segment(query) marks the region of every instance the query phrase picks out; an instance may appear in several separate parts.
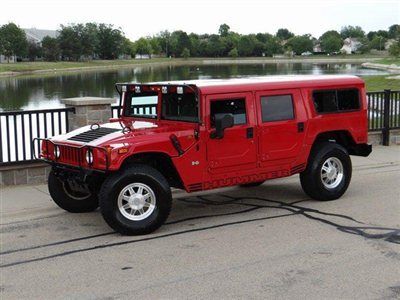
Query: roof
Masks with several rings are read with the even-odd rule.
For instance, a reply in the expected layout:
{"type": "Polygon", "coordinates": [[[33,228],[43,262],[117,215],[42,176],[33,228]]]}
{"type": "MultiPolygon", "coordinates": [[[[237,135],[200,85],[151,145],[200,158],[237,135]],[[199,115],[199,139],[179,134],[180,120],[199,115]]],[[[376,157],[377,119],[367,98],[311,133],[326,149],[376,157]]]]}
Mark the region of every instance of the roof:
{"type": "Polygon", "coordinates": [[[55,30],[47,30],[41,29],[31,28],[29,29],[23,29],[28,39],[34,40],[36,42],[41,42],[45,36],[49,36],[53,38],[55,38],[58,36],[58,32],[55,30]]]}
{"type": "MultiPolygon", "coordinates": [[[[229,91],[230,92],[237,92],[254,90],[258,90],[290,88],[313,87],[331,87],[337,85],[364,85],[363,80],[356,76],[344,75],[287,75],[283,76],[276,76],[254,77],[227,79],[215,79],[197,80],[158,82],[146,83],[153,85],[193,85],[199,88],[202,93],[221,93],[229,91]]],[[[128,84],[136,84],[134,83],[125,83],[128,84]]]]}

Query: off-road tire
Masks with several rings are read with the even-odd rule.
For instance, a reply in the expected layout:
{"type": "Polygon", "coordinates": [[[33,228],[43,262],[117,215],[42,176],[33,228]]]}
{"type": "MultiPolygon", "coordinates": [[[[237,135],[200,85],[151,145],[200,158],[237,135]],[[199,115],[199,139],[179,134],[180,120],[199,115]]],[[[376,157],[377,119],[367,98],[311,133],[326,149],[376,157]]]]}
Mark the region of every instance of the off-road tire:
{"type": "Polygon", "coordinates": [[[94,211],[98,208],[99,204],[98,198],[96,193],[92,192],[90,194],[87,198],[77,200],[77,198],[72,197],[66,190],[63,181],[58,178],[53,171],[50,171],[48,178],[48,188],[50,195],[55,203],[61,208],[69,212],[74,213],[82,213],[94,211]]]}
{"type": "Polygon", "coordinates": [[[314,146],[311,152],[306,169],[300,175],[300,179],[303,190],[307,195],[316,200],[326,201],[338,199],[345,193],[350,183],[352,174],[352,165],[350,157],[346,149],[337,143],[331,142],[324,142],[314,146]],[[324,164],[329,158],[338,159],[342,165],[343,172],[343,176],[339,184],[333,188],[328,188],[324,185],[321,173],[324,164]]]}
{"type": "Polygon", "coordinates": [[[263,184],[266,181],[261,181],[257,182],[252,182],[244,184],[241,184],[240,187],[248,188],[253,187],[257,187],[263,184]]]}
{"type": "Polygon", "coordinates": [[[99,194],[100,209],[104,219],[111,228],[123,235],[139,235],[151,233],[157,229],[165,222],[169,215],[172,204],[172,196],[170,187],[168,182],[162,174],[155,169],[145,165],[136,164],[120,170],[106,178],[101,187],[99,194]],[[145,185],[153,191],[156,199],[155,203],[155,207],[151,214],[143,220],[135,221],[129,219],[122,214],[118,205],[118,198],[121,192],[125,188],[132,183],[136,183],[145,185]]]}

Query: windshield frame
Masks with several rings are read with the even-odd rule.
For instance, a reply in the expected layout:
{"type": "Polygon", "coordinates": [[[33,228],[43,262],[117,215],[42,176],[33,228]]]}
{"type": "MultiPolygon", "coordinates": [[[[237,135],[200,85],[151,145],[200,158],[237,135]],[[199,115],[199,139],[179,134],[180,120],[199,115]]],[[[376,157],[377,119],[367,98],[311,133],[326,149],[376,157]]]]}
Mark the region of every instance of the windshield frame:
{"type": "Polygon", "coordinates": [[[201,117],[201,106],[200,102],[199,91],[197,87],[193,85],[188,85],[160,84],[116,84],[116,88],[120,96],[120,107],[122,110],[121,117],[126,117],[138,119],[155,120],[161,121],[180,122],[190,123],[197,124],[202,124],[201,117]],[[166,87],[169,90],[175,91],[167,94],[179,94],[176,92],[178,87],[182,87],[187,91],[183,94],[193,94],[195,100],[197,104],[197,117],[193,117],[193,120],[185,120],[177,118],[163,118],[163,111],[162,113],[163,106],[162,99],[165,94],[162,90],[166,87]],[[132,97],[132,94],[147,96],[158,96],[156,107],[156,115],[152,116],[144,114],[145,115],[140,115],[128,114],[129,108],[128,108],[131,104],[135,97],[132,97]],[[139,93],[135,92],[138,87],[141,92],[139,93]]]}

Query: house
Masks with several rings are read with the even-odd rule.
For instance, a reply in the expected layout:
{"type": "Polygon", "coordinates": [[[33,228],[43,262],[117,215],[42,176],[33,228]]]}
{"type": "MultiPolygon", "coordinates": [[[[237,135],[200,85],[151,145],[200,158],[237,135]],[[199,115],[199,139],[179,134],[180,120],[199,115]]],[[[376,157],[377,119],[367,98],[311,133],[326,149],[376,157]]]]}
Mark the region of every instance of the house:
{"type": "Polygon", "coordinates": [[[3,55],[0,55],[0,63],[15,63],[17,60],[16,56],[13,56],[7,57],[3,55]]]}
{"type": "Polygon", "coordinates": [[[394,39],[389,39],[389,41],[388,39],[384,45],[384,49],[386,50],[390,50],[389,49],[392,45],[396,43],[396,40],[394,39]]]}
{"type": "Polygon", "coordinates": [[[47,30],[41,29],[31,28],[29,29],[22,29],[24,30],[28,41],[34,42],[40,45],[44,37],[49,36],[53,38],[56,38],[58,35],[58,31],[54,30],[47,30]]]}
{"type": "Polygon", "coordinates": [[[340,48],[340,52],[347,54],[353,54],[359,49],[362,44],[355,38],[347,38],[343,41],[344,43],[341,49],[340,48]]]}

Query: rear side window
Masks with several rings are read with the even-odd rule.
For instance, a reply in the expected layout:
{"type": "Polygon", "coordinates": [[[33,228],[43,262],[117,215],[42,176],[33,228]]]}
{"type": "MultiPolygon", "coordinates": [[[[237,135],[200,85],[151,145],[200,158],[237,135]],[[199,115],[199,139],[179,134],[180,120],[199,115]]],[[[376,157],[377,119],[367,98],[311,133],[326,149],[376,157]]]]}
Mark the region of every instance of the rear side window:
{"type": "Polygon", "coordinates": [[[245,98],[240,99],[218,100],[211,101],[211,126],[215,128],[215,114],[232,114],[234,118],[234,125],[246,124],[247,122],[246,111],[245,98]]]}
{"type": "Polygon", "coordinates": [[[317,91],[313,92],[313,100],[315,108],[318,113],[327,113],[332,112],[347,111],[356,110],[360,108],[359,97],[359,91],[356,89],[348,89],[346,90],[337,90],[317,91]]]}
{"type": "Polygon", "coordinates": [[[273,96],[265,96],[261,97],[262,121],[265,122],[288,120],[294,119],[294,112],[292,96],[290,95],[277,95],[273,96]]]}

